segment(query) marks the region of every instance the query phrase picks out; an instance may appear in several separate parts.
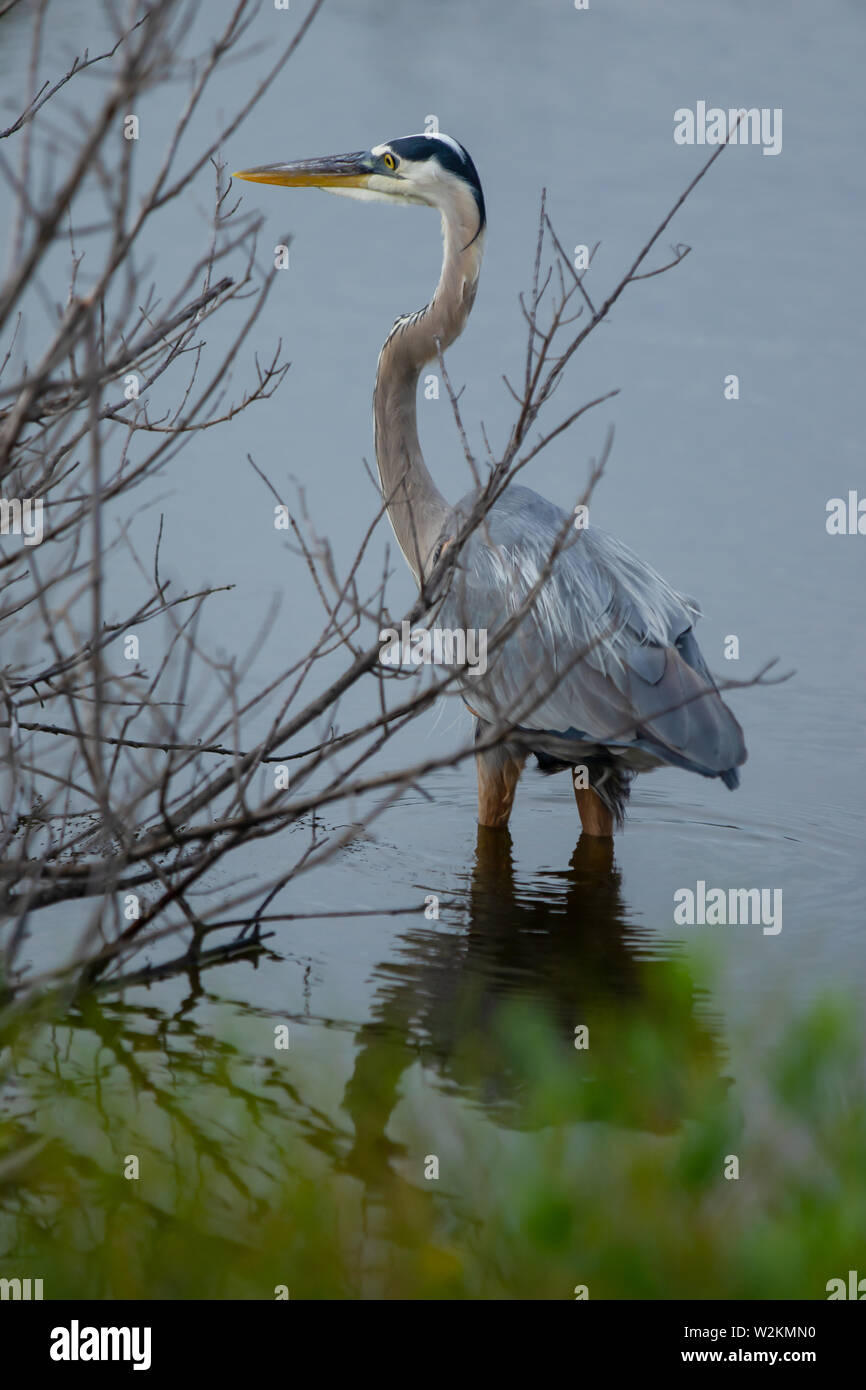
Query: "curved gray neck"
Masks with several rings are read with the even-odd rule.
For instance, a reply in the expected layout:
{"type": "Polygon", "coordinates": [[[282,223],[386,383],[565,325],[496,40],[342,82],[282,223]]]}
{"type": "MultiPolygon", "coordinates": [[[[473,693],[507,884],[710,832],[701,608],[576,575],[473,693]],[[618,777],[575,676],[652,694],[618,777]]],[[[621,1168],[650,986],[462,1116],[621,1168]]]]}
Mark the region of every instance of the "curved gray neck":
{"type": "Polygon", "coordinates": [[[423,459],[417,431],[416,397],[418,380],[423,366],[435,359],[459,336],[470,313],[475,296],[483,252],[483,231],[476,237],[479,216],[470,190],[442,211],[444,254],[440,280],[427,307],[396,322],[380,353],[374,396],[375,445],[380,484],[390,522],[402,551],[419,585],[428,567],[432,551],[451,508],[438,489],[423,459]]]}

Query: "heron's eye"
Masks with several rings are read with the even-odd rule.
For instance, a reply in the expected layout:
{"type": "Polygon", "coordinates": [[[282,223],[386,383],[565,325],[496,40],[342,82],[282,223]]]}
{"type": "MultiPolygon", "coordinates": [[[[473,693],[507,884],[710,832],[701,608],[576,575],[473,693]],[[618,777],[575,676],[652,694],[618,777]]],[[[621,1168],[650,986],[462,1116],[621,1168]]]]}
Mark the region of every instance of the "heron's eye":
{"type": "Polygon", "coordinates": [[[383,161],[386,167],[387,168],[392,171],[396,169],[397,162],[395,157],[392,153],[388,152],[383,155],[383,161]]]}

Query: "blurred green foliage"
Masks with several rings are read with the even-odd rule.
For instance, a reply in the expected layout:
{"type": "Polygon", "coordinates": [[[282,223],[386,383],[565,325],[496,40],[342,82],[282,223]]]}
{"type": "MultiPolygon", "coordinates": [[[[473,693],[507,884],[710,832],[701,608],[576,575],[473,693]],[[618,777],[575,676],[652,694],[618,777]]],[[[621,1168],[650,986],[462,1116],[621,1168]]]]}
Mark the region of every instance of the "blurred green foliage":
{"type": "Polygon", "coordinates": [[[183,1022],[169,1036],[145,1008],[91,1002],[59,1022],[19,1017],[0,1037],[0,1276],[43,1278],[46,1298],[271,1298],[281,1284],[296,1298],[573,1298],[575,1285],[588,1285],[590,1298],[825,1298],[826,1280],[866,1265],[866,1119],[861,1021],[854,1003],[825,998],[778,1025],[735,1037],[725,1058],[702,1018],[703,1000],[681,962],[670,964],[633,1009],[606,1008],[590,1020],[590,1047],[582,1051],[553,1017],[512,999],[465,1036],[446,1068],[422,1057],[405,1066],[393,1036],[363,1043],[363,1063],[341,1101],[331,1053],[312,1066],[311,1055],[256,1058],[239,1042],[183,1022]],[[424,1179],[425,1159],[438,1155],[439,1179],[424,1179]],[[128,1155],[139,1157],[139,1178],[123,1177],[128,1155]],[[729,1155],[739,1160],[739,1179],[724,1177],[729,1155]]]}

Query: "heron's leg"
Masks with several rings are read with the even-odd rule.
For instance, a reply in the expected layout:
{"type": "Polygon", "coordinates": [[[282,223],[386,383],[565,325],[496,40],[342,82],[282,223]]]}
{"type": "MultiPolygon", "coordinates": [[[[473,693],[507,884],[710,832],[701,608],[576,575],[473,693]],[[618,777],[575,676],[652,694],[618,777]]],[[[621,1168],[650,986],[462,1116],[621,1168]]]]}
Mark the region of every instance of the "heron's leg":
{"type": "Polygon", "coordinates": [[[594,789],[574,787],[575,795],[583,833],[587,835],[602,837],[612,837],[614,826],[613,815],[594,789]]]}
{"type": "Polygon", "coordinates": [[[527,755],[523,750],[507,745],[502,745],[476,753],[476,760],[478,783],[478,822],[480,826],[498,828],[507,826],[512,809],[518,781],[527,755]]]}

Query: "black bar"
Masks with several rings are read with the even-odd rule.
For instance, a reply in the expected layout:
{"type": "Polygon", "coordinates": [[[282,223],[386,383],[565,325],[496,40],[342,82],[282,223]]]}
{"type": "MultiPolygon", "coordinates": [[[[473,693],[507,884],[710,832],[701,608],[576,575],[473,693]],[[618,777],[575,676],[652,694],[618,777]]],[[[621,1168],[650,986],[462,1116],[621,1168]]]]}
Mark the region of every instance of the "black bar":
{"type": "MultiPolygon", "coordinates": [[[[298,1350],[314,1351],[330,1379],[342,1349],[360,1372],[373,1364],[374,1345],[365,1339],[375,1323],[380,1338],[393,1330],[401,1342],[418,1317],[422,1341],[417,1344],[418,1365],[403,1353],[399,1359],[403,1376],[422,1369],[426,1380],[439,1355],[452,1374],[462,1355],[446,1334],[453,1315],[456,1330],[466,1332],[468,1316],[487,1319],[475,1302],[469,1310],[399,1304],[399,1321],[388,1322],[390,1305],[315,1304],[287,1299],[270,1302],[0,1302],[0,1334],[5,1358],[13,1347],[23,1369],[47,1373],[50,1380],[82,1374],[92,1378],[101,1370],[134,1376],[134,1358],[142,1365],[137,1378],[174,1372],[262,1374],[280,1368],[291,1375],[298,1350]],[[340,1341],[342,1329],[357,1330],[359,1340],[340,1341]],[[119,1329],[102,1339],[101,1329],[119,1329]],[[88,1359],[92,1350],[108,1359],[88,1359]],[[115,1348],[126,1360],[111,1359],[115,1348]]],[[[761,1302],[606,1302],[575,1299],[567,1311],[528,1303],[489,1310],[495,1326],[504,1311],[502,1355],[509,1355],[541,1317],[561,1354],[563,1333],[571,1346],[573,1365],[611,1371],[665,1372],[674,1367],[802,1365],[826,1374],[857,1362],[863,1341],[864,1315],[843,1301],[761,1302]]],[[[535,1345],[532,1358],[540,1366],[546,1355],[545,1343],[535,1345]]],[[[498,1359],[486,1339],[485,1363],[498,1359]]]]}

